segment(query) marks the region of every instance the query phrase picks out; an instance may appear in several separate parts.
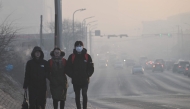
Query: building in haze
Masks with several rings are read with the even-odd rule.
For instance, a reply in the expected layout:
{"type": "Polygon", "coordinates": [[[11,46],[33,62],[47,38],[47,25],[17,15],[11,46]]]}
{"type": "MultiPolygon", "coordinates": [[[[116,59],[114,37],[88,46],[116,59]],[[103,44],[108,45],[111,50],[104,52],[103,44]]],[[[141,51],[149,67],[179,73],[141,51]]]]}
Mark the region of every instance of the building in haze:
{"type": "Polygon", "coordinates": [[[166,20],[149,21],[146,21],[142,22],[143,29],[142,34],[169,34],[167,33],[172,34],[177,34],[178,32],[178,27],[179,25],[179,29],[181,32],[182,30],[184,34],[190,34],[190,19],[189,21],[190,17],[190,12],[186,13],[184,13],[168,17],[168,19],[166,20]]]}

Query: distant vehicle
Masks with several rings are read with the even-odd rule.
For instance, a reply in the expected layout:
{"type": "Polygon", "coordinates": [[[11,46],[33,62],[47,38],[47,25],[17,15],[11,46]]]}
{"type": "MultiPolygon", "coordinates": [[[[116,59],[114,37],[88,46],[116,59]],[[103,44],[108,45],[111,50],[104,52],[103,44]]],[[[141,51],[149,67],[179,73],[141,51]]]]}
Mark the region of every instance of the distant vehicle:
{"type": "Polygon", "coordinates": [[[178,64],[177,72],[180,73],[184,73],[185,72],[185,68],[187,64],[190,64],[189,61],[179,61],[178,64]]]}
{"type": "Polygon", "coordinates": [[[184,76],[185,75],[189,77],[190,75],[189,76],[190,69],[190,65],[188,63],[185,68],[184,76]]]}
{"type": "Polygon", "coordinates": [[[132,69],[132,74],[141,73],[139,74],[144,74],[144,68],[141,66],[133,66],[132,69]]]}
{"type": "Polygon", "coordinates": [[[174,65],[174,62],[172,61],[166,61],[165,63],[165,67],[167,70],[171,70],[173,65],[174,65]]]}
{"type": "Polygon", "coordinates": [[[157,71],[165,72],[164,71],[165,61],[162,59],[156,59],[154,62],[152,70],[152,72],[157,71]]]}
{"type": "Polygon", "coordinates": [[[152,69],[154,62],[152,61],[147,61],[145,67],[145,69],[149,70],[147,69],[152,69]]]}
{"type": "Polygon", "coordinates": [[[178,67],[178,63],[174,63],[172,70],[173,73],[177,72],[178,67]]]}
{"type": "Polygon", "coordinates": [[[188,77],[190,77],[190,65],[187,65],[186,68],[186,72],[188,77]]]}
{"type": "Polygon", "coordinates": [[[122,61],[116,61],[114,65],[114,68],[117,69],[123,69],[124,67],[124,62],[122,61]]]}
{"type": "Polygon", "coordinates": [[[125,65],[128,66],[134,66],[135,64],[135,60],[131,59],[126,59],[125,61],[125,65]]]}
{"type": "Polygon", "coordinates": [[[139,62],[139,64],[144,66],[148,60],[148,58],[146,57],[140,57],[139,62]]]}

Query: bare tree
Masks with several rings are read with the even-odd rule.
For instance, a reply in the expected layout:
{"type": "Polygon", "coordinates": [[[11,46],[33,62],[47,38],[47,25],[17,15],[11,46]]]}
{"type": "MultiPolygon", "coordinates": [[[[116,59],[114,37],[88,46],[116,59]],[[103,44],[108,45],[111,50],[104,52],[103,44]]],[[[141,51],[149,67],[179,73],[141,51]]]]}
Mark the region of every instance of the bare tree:
{"type": "MultiPolygon", "coordinates": [[[[10,52],[9,52],[11,48],[11,44],[14,40],[14,37],[15,39],[17,32],[21,29],[19,29],[13,26],[15,25],[13,23],[16,21],[8,21],[8,20],[11,15],[10,13],[10,15],[6,17],[4,21],[1,23],[0,24],[0,58],[1,62],[0,64],[1,66],[5,64],[8,60],[8,59],[6,58],[11,57],[10,52]]],[[[0,3],[0,8],[2,5],[0,1],[0,3]]],[[[1,67],[0,70],[2,69],[1,67]]]]}
{"type": "MultiPolygon", "coordinates": [[[[75,32],[74,37],[73,36],[73,32],[72,34],[73,30],[72,22],[73,24],[72,20],[68,19],[64,19],[62,23],[62,30],[64,42],[65,47],[66,45],[67,50],[73,48],[73,44],[69,42],[73,40],[74,39],[72,38],[78,39],[76,40],[81,39],[82,39],[81,32],[82,32],[81,29],[82,31],[81,26],[81,22],[75,21],[75,32]]],[[[49,31],[52,33],[54,33],[55,25],[54,27],[54,22],[52,22],[48,23],[48,27],[47,25],[49,31]]]]}

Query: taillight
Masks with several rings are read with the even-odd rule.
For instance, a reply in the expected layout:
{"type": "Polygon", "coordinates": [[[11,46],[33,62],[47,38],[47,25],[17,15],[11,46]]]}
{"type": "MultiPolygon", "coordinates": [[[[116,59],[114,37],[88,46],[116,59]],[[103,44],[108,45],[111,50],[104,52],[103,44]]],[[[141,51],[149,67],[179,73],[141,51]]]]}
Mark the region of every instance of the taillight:
{"type": "Polygon", "coordinates": [[[185,69],[188,70],[188,68],[185,69]]]}
{"type": "Polygon", "coordinates": [[[155,67],[155,65],[152,66],[155,67]]]}
{"type": "Polygon", "coordinates": [[[179,66],[177,67],[181,68],[181,66],[179,66]]]}
{"type": "Polygon", "coordinates": [[[163,64],[162,67],[164,67],[163,64]]]}

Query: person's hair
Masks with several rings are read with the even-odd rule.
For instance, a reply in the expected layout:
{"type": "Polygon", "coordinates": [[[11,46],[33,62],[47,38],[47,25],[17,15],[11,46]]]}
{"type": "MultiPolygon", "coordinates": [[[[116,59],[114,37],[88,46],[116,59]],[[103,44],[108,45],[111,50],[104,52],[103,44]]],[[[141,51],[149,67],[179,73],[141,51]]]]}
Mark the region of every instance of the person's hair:
{"type": "Polygon", "coordinates": [[[54,50],[49,53],[51,54],[49,55],[54,56],[54,51],[57,50],[58,50],[62,53],[59,55],[64,56],[65,56],[65,52],[64,52],[58,47],[56,47],[53,49],[54,50]]]}
{"type": "Polygon", "coordinates": [[[84,46],[82,41],[76,41],[74,45],[74,47],[78,46],[79,45],[84,46]]]}
{"type": "Polygon", "coordinates": [[[56,47],[52,50],[54,51],[57,50],[61,51],[62,50],[58,47],[56,47]]]}

